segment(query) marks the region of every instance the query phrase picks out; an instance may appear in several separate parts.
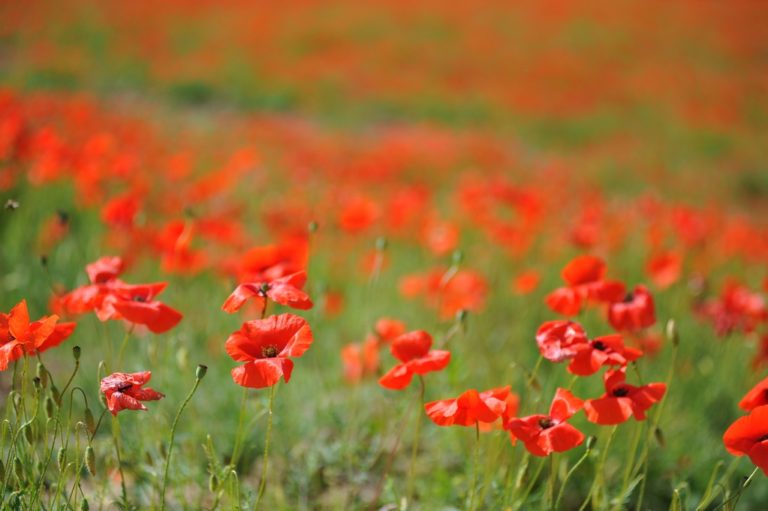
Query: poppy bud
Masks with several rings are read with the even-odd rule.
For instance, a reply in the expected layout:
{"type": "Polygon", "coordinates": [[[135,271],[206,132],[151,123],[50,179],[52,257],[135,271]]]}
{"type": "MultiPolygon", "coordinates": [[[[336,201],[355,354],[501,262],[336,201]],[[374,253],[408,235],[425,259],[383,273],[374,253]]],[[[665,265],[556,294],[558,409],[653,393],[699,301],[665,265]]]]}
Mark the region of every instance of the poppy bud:
{"type": "Polygon", "coordinates": [[[57,405],[57,406],[61,406],[61,395],[58,389],[52,381],[51,384],[51,394],[53,398],[57,405]]]}
{"type": "Polygon", "coordinates": [[[658,427],[656,427],[654,431],[654,435],[656,440],[660,447],[664,448],[666,445],[665,438],[662,430],[658,427]]]}
{"type": "Polygon", "coordinates": [[[375,246],[376,250],[381,252],[382,251],[386,250],[388,246],[388,241],[386,237],[381,236],[376,239],[375,246]]]}
{"type": "Polygon", "coordinates": [[[89,511],[90,508],[87,500],[84,496],[80,504],[80,511],[89,511]]]}
{"type": "Polygon", "coordinates": [[[465,323],[469,313],[469,311],[465,309],[460,309],[456,314],[456,321],[463,325],[465,323]]]}
{"type": "Polygon", "coordinates": [[[196,379],[200,380],[204,378],[207,372],[208,368],[206,365],[200,364],[199,364],[196,369],[196,379]]]}
{"type": "Polygon", "coordinates": [[[20,203],[17,201],[13,199],[8,199],[5,204],[5,209],[10,211],[14,211],[20,207],[20,203]]]}
{"type": "Polygon", "coordinates": [[[40,378],[36,376],[32,379],[34,388],[38,391],[41,390],[42,386],[42,383],[40,378]]]}
{"type": "Polygon", "coordinates": [[[42,363],[38,362],[36,369],[36,373],[37,377],[40,381],[42,388],[46,388],[48,381],[48,375],[47,371],[42,363]]]}
{"type": "Polygon", "coordinates": [[[13,471],[14,475],[17,479],[21,485],[24,479],[23,465],[22,464],[18,457],[14,458],[13,471]]]}
{"type": "Polygon", "coordinates": [[[60,472],[63,472],[65,470],[66,458],[66,450],[64,447],[60,447],[57,453],[57,465],[59,469],[60,472]]]}
{"type": "Polygon", "coordinates": [[[673,319],[667,320],[665,332],[666,334],[667,340],[672,342],[673,346],[677,347],[679,344],[679,336],[675,320],[673,319]]]}
{"type": "Polygon", "coordinates": [[[81,347],[77,345],[72,348],[72,350],[73,356],[75,360],[75,361],[79,361],[81,354],[81,347]]]}
{"type": "Polygon", "coordinates": [[[454,266],[458,266],[459,265],[463,262],[464,258],[464,254],[462,250],[458,249],[453,252],[452,257],[452,262],[454,266]]]}
{"type": "Polygon", "coordinates": [[[586,441],[586,447],[587,451],[591,451],[594,447],[598,439],[594,436],[589,436],[586,441]]]}
{"type": "Polygon", "coordinates": [[[47,267],[48,263],[48,259],[47,255],[41,255],[40,258],[40,262],[43,267],[47,267]]]}
{"type": "Polygon", "coordinates": [[[45,412],[48,419],[50,419],[53,417],[55,409],[55,405],[53,400],[50,396],[46,396],[44,403],[45,412]]]}
{"type": "Polygon", "coordinates": [[[95,431],[95,422],[94,417],[90,408],[86,408],[84,413],[85,417],[85,424],[87,429],[92,436],[95,431]]]}
{"type": "Polygon", "coordinates": [[[310,221],[308,224],[308,230],[310,234],[316,233],[319,228],[319,224],[315,221],[310,221]]]}
{"type": "Polygon", "coordinates": [[[96,465],[95,454],[92,446],[88,445],[85,451],[85,456],[84,456],[86,468],[91,475],[94,476],[96,475],[96,465]]]}

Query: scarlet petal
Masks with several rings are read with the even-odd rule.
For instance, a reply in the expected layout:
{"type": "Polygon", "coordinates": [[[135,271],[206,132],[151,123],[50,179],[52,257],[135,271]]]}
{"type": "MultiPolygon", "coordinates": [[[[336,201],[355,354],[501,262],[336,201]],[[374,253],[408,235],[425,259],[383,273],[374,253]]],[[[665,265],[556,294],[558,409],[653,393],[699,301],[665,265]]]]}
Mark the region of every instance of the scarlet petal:
{"type": "Polygon", "coordinates": [[[282,376],[286,383],[290,380],[293,367],[293,363],[290,359],[284,358],[271,358],[255,360],[238,367],[232,369],[231,373],[234,381],[241,386],[252,388],[262,388],[271,386],[277,383],[282,376]]]}
{"type": "Polygon", "coordinates": [[[380,378],[379,383],[382,387],[394,390],[399,390],[408,386],[412,380],[413,374],[405,364],[398,364],[380,378]]]}
{"type": "Polygon", "coordinates": [[[137,410],[146,410],[146,407],[135,398],[121,392],[113,392],[107,399],[108,408],[113,415],[117,415],[118,412],[124,409],[137,410]]]}
{"type": "Polygon", "coordinates": [[[584,434],[571,425],[563,422],[543,431],[538,442],[543,451],[548,453],[553,452],[564,452],[574,448],[581,444],[585,438],[584,434]]]}
{"type": "Polygon", "coordinates": [[[451,355],[450,351],[438,350],[434,350],[429,352],[426,356],[411,361],[406,364],[413,373],[418,374],[425,374],[429,372],[440,371],[446,367],[450,361],[451,355]]]}
{"type": "Polygon", "coordinates": [[[42,352],[46,351],[46,350],[59,345],[71,335],[76,327],[76,323],[72,322],[68,322],[66,323],[61,323],[56,325],[53,331],[42,344],[37,347],[37,351],[42,352]]]}
{"type": "Polygon", "coordinates": [[[414,359],[425,356],[429,350],[433,341],[431,335],[425,331],[421,330],[417,330],[400,335],[391,342],[390,349],[394,357],[403,362],[407,362],[414,359]]]}
{"type": "Polygon", "coordinates": [[[583,255],[575,258],[568,263],[563,269],[561,273],[562,278],[569,286],[573,286],[601,280],[605,274],[606,268],[605,263],[598,257],[587,255],[583,255]]]}
{"type": "Polygon", "coordinates": [[[252,284],[242,284],[237,286],[237,287],[233,292],[226,300],[222,306],[222,310],[229,313],[233,313],[239,310],[248,299],[257,295],[258,291],[252,284]]]}
{"type": "Polygon", "coordinates": [[[145,325],[154,333],[162,333],[168,331],[179,323],[183,316],[177,311],[161,302],[154,302],[116,301],[113,305],[116,310],[121,314],[124,319],[130,322],[145,325]]]}
{"type": "Polygon", "coordinates": [[[562,388],[558,388],[552,402],[550,409],[550,416],[557,421],[565,421],[583,408],[584,402],[580,399],[576,397],[569,391],[562,388]]]}
{"type": "Polygon", "coordinates": [[[742,399],[739,404],[739,407],[745,410],[749,411],[759,406],[768,405],[768,378],[765,378],[751,389],[742,399]]]}
{"type": "Polygon", "coordinates": [[[12,341],[0,346],[0,371],[3,371],[7,369],[9,364],[14,361],[23,356],[24,352],[21,344],[17,341],[12,341]]]}
{"type": "Polygon", "coordinates": [[[582,299],[576,290],[566,287],[559,288],[552,292],[545,298],[545,302],[553,311],[566,316],[575,316],[580,312],[582,304],[582,299]]]}
{"type": "Polygon", "coordinates": [[[624,397],[606,397],[598,399],[588,400],[584,403],[584,409],[587,415],[587,419],[591,422],[603,425],[614,425],[627,421],[633,414],[633,408],[631,399],[624,397]]]}
{"type": "Polygon", "coordinates": [[[23,339],[26,335],[29,325],[29,315],[27,307],[26,300],[23,300],[11,309],[8,319],[8,327],[11,334],[17,339],[23,339]]]}

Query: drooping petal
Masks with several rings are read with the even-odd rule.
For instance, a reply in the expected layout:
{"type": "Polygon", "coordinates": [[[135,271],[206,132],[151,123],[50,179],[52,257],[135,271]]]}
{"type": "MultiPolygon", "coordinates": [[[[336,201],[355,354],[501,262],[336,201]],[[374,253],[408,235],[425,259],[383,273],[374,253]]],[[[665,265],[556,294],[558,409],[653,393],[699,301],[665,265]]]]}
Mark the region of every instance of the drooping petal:
{"type": "Polygon", "coordinates": [[[412,360],[406,364],[413,373],[418,374],[424,374],[431,372],[439,371],[445,368],[451,360],[451,354],[449,351],[441,350],[434,350],[429,352],[428,352],[426,356],[413,360],[412,360]]]}
{"type": "Polygon", "coordinates": [[[408,386],[413,378],[413,374],[406,364],[398,364],[391,369],[379,379],[379,383],[382,387],[394,390],[399,390],[408,386]]]}
{"type": "Polygon", "coordinates": [[[252,361],[232,369],[231,374],[235,383],[242,386],[252,388],[262,388],[271,386],[277,383],[282,376],[286,384],[290,379],[293,367],[293,362],[287,358],[270,358],[268,359],[261,359],[252,361]]]}

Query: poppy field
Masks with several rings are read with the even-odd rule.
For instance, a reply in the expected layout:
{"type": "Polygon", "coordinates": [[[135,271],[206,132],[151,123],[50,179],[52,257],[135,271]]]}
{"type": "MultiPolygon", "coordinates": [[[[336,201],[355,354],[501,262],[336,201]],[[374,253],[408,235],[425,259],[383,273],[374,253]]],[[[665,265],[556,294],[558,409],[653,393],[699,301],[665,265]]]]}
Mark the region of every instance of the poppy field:
{"type": "Polygon", "coordinates": [[[0,5],[0,508],[47,510],[529,510],[768,510],[768,156],[768,6],[758,2],[630,0],[453,2],[392,0],[311,2],[34,0],[0,5]]]}

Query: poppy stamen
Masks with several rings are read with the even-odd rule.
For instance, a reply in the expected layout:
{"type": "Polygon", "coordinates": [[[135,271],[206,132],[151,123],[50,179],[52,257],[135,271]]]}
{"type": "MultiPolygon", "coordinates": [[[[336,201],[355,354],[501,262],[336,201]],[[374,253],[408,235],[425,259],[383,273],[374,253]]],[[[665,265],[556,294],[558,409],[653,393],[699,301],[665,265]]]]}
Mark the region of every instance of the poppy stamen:
{"type": "Polygon", "coordinates": [[[270,345],[262,347],[262,356],[265,358],[275,358],[278,354],[279,352],[276,346],[272,345],[270,345]]]}
{"type": "Polygon", "coordinates": [[[634,299],[634,295],[631,291],[630,293],[627,293],[623,300],[624,303],[631,303],[634,299]]]}
{"type": "Polygon", "coordinates": [[[593,348],[600,351],[604,351],[608,348],[607,347],[602,341],[594,341],[593,344],[593,348]]]}
{"type": "Polygon", "coordinates": [[[140,302],[143,303],[147,301],[145,297],[140,295],[139,295],[132,297],[132,301],[136,302],[140,302]]]}
{"type": "Polygon", "coordinates": [[[768,441],[768,434],[766,434],[757,439],[756,442],[759,443],[766,441],[768,441]]]}
{"type": "Polygon", "coordinates": [[[615,397],[624,397],[628,395],[629,391],[627,388],[623,387],[618,387],[620,388],[617,388],[612,391],[612,395],[615,397]]]}
{"type": "Polygon", "coordinates": [[[551,418],[547,417],[548,418],[543,418],[538,421],[539,426],[543,429],[548,429],[554,426],[555,424],[553,420],[551,418]]]}

